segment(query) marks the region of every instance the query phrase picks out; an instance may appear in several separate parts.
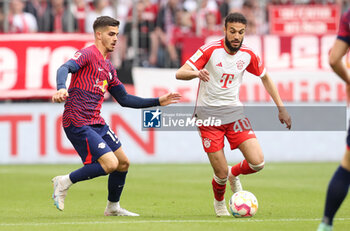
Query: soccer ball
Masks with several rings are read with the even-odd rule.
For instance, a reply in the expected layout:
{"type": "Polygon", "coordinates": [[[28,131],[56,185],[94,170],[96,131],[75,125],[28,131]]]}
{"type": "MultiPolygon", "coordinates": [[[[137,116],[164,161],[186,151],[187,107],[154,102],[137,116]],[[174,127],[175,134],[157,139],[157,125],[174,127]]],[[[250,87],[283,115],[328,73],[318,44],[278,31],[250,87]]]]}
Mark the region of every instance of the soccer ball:
{"type": "Polygon", "coordinates": [[[229,203],[229,207],[231,212],[233,216],[238,218],[241,217],[251,217],[255,215],[257,211],[258,207],[258,202],[255,196],[251,192],[247,191],[239,191],[235,193],[234,193],[232,197],[230,198],[229,203]]]}

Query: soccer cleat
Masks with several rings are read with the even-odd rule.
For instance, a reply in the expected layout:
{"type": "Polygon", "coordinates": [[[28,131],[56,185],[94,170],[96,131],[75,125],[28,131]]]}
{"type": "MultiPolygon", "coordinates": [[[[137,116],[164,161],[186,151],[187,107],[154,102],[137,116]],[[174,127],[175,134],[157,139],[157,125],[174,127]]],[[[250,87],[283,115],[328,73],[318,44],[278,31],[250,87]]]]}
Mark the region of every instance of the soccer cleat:
{"type": "Polygon", "coordinates": [[[52,179],[54,190],[52,197],[54,201],[54,205],[60,210],[63,211],[64,207],[64,201],[69,187],[64,187],[63,183],[61,182],[61,178],[64,176],[57,176],[52,179]]]}
{"type": "Polygon", "coordinates": [[[234,176],[231,171],[232,166],[228,166],[228,181],[229,181],[232,192],[235,193],[239,191],[242,191],[243,189],[238,176],[234,176]]]}
{"type": "Polygon", "coordinates": [[[125,209],[120,207],[119,203],[113,208],[111,208],[107,206],[104,213],[105,216],[140,216],[139,214],[131,212],[125,209]]]}
{"type": "Polygon", "coordinates": [[[218,200],[214,199],[214,209],[217,217],[225,216],[229,216],[231,215],[228,211],[226,206],[225,199],[221,201],[216,201],[218,200]]]}
{"type": "Polygon", "coordinates": [[[332,231],[332,226],[328,225],[324,223],[321,223],[318,227],[317,231],[332,231]]]}
{"type": "Polygon", "coordinates": [[[229,173],[228,179],[229,181],[232,192],[235,193],[239,191],[242,191],[243,190],[239,177],[237,176],[232,175],[232,173],[229,173]]]}

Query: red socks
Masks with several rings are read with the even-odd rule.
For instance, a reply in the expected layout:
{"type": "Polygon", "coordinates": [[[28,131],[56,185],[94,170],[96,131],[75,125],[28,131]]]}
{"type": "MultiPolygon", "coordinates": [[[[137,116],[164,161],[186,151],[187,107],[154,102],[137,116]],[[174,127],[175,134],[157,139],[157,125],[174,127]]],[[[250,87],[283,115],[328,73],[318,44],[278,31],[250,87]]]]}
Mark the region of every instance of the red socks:
{"type": "Polygon", "coordinates": [[[237,176],[241,174],[245,174],[244,175],[253,173],[257,172],[255,170],[251,169],[247,161],[245,160],[243,160],[243,161],[233,166],[232,165],[231,172],[234,176],[237,176]]]}
{"type": "Polygon", "coordinates": [[[220,179],[217,177],[215,175],[212,181],[213,190],[215,199],[218,201],[220,201],[224,200],[224,196],[226,187],[226,183],[227,179],[220,179]]]}
{"type": "MultiPolygon", "coordinates": [[[[253,170],[245,159],[243,161],[233,166],[232,165],[231,171],[232,175],[237,176],[241,174],[251,174],[257,172],[257,171],[262,169],[264,165],[264,163],[261,164],[256,166],[251,166],[257,170],[253,170]]],[[[227,178],[223,179],[221,179],[214,175],[214,177],[212,181],[213,190],[215,199],[218,201],[222,201],[224,198],[225,191],[226,187],[227,178]]]]}

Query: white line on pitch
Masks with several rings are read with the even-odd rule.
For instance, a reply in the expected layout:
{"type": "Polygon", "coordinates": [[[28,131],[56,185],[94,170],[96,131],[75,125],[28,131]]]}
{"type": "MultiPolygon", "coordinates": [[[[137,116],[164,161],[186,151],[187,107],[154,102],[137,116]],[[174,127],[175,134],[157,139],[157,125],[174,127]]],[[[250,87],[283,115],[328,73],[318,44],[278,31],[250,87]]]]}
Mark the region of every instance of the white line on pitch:
{"type": "MultiPolygon", "coordinates": [[[[306,219],[290,218],[292,219],[248,219],[242,218],[244,219],[221,220],[223,219],[213,220],[135,220],[125,221],[127,220],[121,221],[108,221],[78,222],[56,222],[34,223],[6,223],[0,224],[0,228],[2,226],[40,226],[61,225],[85,225],[90,224],[88,225],[99,224],[125,224],[148,223],[233,223],[256,222],[307,222],[320,221],[320,218],[306,219]]],[[[350,221],[350,218],[335,218],[335,220],[342,221],[350,221]]]]}

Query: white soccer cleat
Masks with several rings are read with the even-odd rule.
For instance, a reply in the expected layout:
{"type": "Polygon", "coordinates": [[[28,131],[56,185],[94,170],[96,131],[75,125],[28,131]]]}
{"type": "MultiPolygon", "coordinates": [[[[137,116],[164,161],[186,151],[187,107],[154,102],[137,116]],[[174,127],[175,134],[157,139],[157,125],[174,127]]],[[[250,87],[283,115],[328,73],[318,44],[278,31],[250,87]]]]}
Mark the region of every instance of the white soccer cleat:
{"type": "Polygon", "coordinates": [[[226,205],[225,199],[221,201],[217,201],[214,197],[214,209],[217,217],[226,216],[231,216],[231,215],[228,211],[226,205]]]}
{"type": "Polygon", "coordinates": [[[324,223],[321,223],[318,227],[317,231],[332,231],[332,226],[328,225],[324,223]]]}
{"type": "Polygon", "coordinates": [[[62,211],[64,208],[64,201],[69,187],[65,187],[61,180],[63,176],[57,176],[52,179],[54,190],[52,197],[54,201],[54,204],[57,208],[58,209],[62,211]]]}
{"type": "MultiPolygon", "coordinates": [[[[228,177],[228,178],[232,192],[235,193],[239,191],[242,191],[243,190],[240,180],[238,176],[234,176],[231,172],[231,171],[229,171],[228,177]]],[[[230,167],[229,167],[229,170],[232,168],[230,167]]]]}
{"type": "Polygon", "coordinates": [[[125,209],[120,207],[119,203],[117,203],[117,206],[113,207],[112,208],[107,206],[104,213],[105,216],[140,216],[139,214],[131,212],[125,209]]]}

